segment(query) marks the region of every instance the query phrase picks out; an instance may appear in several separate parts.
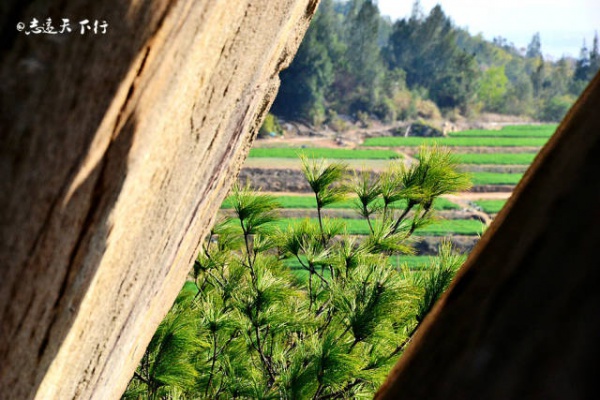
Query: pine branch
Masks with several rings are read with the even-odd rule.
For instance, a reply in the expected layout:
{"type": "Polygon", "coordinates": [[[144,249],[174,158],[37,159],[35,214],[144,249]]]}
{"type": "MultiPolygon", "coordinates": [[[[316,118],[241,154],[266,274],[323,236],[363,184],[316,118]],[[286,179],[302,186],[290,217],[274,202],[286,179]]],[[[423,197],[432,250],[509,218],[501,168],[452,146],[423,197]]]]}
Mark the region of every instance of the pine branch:
{"type": "Polygon", "coordinates": [[[323,400],[341,398],[345,395],[347,391],[358,385],[364,381],[361,379],[356,379],[355,381],[351,382],[348,383],[345,387],[340,390],[336,392],[318,397],[317,400],[323,400]]]}
{"type": "Polygon", "coordinates": [[[259,329],[257,325],[255,325],[255,333],[257,340],[257,344],[255,348],[259,353],[260,358],[266,370],[269,375],[269,380],[267,384],[269,388],[273,385],[276,379],[274,369],[273,371],[272,361],[264,354],[260,338],[260,333],[259,329]]]}
{"type": "Polygon", "coordinates": [[[136,371],[135,370],[134,375],[135,377],[143,383],[147,385],[149,385],[149,383],[147,379],[142,376],[136,371]]]}
{"type": "Polygon", "coordinates": [[[396,348],[386,359],[387,360],[388,360],[394,357],[401,352],[403,352],[406,347],[410,342],[418,329],[420,327],[421,321],[419,321],[411,331],[409,334],[396,348]]]}
{"type": "Polygon", "coordinates": [[[209,377],[205,391],[205,395],[208,396],[208,393],[211,386],[212,382],[217,355],[218,340],[216,332],[213,332],[213,354],[211,362],[210,374],[209,377]]]}
{"type": "Polygon", "coordinates": [[[395,234],[399,227],[401,223],[405,218],[406,216],[414,206],[417,203],[415,203],[411,200],[410,199],[405,210],[404,211],[397,220],[393,227],[392,231],[386,236],[390,236],[393,234],[395,234]]]}

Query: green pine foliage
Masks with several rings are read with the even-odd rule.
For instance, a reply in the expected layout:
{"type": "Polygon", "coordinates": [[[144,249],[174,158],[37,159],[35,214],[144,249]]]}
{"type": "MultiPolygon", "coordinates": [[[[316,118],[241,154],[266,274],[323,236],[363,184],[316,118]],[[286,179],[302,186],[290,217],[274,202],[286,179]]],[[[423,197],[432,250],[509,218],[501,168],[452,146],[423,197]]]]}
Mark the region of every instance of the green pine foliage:
{"type": "Polygon", "coordinates": [[[458,172],[455,158],[444,149],[422,149],[420,162],[407,167],[397,164],[380,177],[362,173],[348,179],[344,165],[302,158],[304,173],[312,188],[318,210],[342,200],[353,191],[356,209],[371,226],[366,237],[349,236],[345,221],[328,219],[319,214],[318,220],[301,220],[285,227],[277,224],[277,200],[245,188],[235,187],[230,198],[234,214],[215,225],[206,239],[185,287],[153,338],[123,397],[127,399],[331,399],[372,397],[435,302],[451,281],[454,272],[464,259],[444,243],[439,258],[414,260],[411,246],[413,233],[434,220],[433,202],[442,195],[463,190],[471,186],[467,175],[458,172]]]}

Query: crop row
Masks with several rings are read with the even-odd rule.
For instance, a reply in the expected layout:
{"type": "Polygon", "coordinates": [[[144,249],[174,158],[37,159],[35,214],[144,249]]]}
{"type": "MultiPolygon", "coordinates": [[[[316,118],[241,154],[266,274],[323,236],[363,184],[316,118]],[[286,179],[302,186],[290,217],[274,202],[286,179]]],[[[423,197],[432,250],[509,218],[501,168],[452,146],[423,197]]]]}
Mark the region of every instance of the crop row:
{"type": "MultiPolygon", "coordinates": [[[[300,152],[303,152],[310,157],[321,158],[350,160],[356,159],[373,160],[377,159],[382,160],[387,160],[402,157],[397,153],[390,150],[354,150],[315,148],[308,150],[304,150],[288,148],[261,148],[251,150],[250,157],[259,158],[288,158],[297,159],[300,152]]],[[[456,154],[461,163],[468,164],[483,165],[487,164],[492,165],[529,165],[535,157],[535,154],[529,153],[484,153],[478,154],[473,153],[469,154],[456,154]]]]}
{"type": "Polygon", "coordinates": [[[494,214],[499,212],[502,209],[506,202],[506,200],[479,200],[473,202],[478,206],[485,212],[490,214],[494,214]]]}
{"type": "Polygon", "coordinates": [[[513,174],[505,173],[478,172],[471,174],[473,185],[516,185],[522,178],[523,174],[517,173],[513,174]]]}
{"type": "Polygon", "coordinates": [[[363,146],[384,147],[414,147],[424,145],[436,145],[451,147],[541,147],[547,142],[548,138],[528,138],[518,137],[514,138],[508,137],[438,137],[434,138],[422,137],[376,137],[374,138],[369,138],[364,141],[363,146]]]}
{"type": "MultiPolygon", "coordinates": [[[[282,196],[276,197],[276,201],[280,204],[281,208],[288,209],[316,209],[316,201],[314,196],[310,195],[300,195],[298,196],[282,196]]],[[[444,198],[437,198],[434,203],[434,209],[439,210],[453,210],[460,209],[460,206],[444,198]]],[[[356,200],[350,198],[327,206],[326,208],[337,209],[351,209],[355,207],[356,200]]],[[[226,209],[230,209],[234,207],[229,197],[222,204],[221,208],[226,209]]],[[[398,202],[395,206],[402,208],[404,203],[398,202]]]]}
{"type": "Polygon", "coordinates": [[[536,155],[537,154],[525,153],[471,153],[469,154],[456,154],[456,156],[462,164],[488,165],[528,165],[532,163],[536,155]]]}
{"type": "MultiPolygon", "coordinates": [[[[416,270],[428,267],[432,260],[432,256],[427,256],[397,255],[389,258],[391,265],[395,267],[405,266],[412,270],[416,270]]],[[[303,271],[304,269],[298,260],[294,258],[286,259],[284,263],[294,271],[303,271]]],[[[302,260],[306,264],[306,260],[302,260]]]]}
{"type": "Polygon", "coordinates": [[[548,125],[537,125],[515,126],[506,126],[499,130],[485,130],[481,129],[473,130],[467,130],[458,132],[454,132],[449,134],[450,137],[493,137],[516,138],[549,138],[555,132],[557,125],[555,124],[550,124],[548,125]]]}
{"type": "Polygon", "coordinates": [[[401,155],[391,150],[359,149],[341,149],[319,148],[309,148],[305,149],[291,148],[254,148],[250,150],[249,157],[262,158],[297,158],[303,153],[312,158],[339,159],[381,159],[385,160],[402,158],[401,155]]]}

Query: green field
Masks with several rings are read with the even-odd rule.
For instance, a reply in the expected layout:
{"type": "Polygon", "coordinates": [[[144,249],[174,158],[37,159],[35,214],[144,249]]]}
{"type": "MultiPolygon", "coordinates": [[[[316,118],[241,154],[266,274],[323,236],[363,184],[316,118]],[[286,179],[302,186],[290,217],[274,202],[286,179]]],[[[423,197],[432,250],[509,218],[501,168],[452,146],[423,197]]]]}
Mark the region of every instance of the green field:
{"type": "MultiPolygon", "coordinates": [[[[283,209],[316,209],[316,201],[314,195],[303,195],[299,196],[282,196],[276,197],[277,203],[278,201],[283,209]]],[[[444,198],[437,198],[434,203],[434,209],[439,210],[455,210],[460,209],[460,206],[444,198]]],[[[344,201],[335,203],[325,207],[329,209],[353,209],[355,200],[351,199],[348,199],[344,201]]],[[[228,197],[223,203],[221,207],[223,209],[229,209],[233,208],[231,201],[228,197]]]]}
{"type": "Polygon", "coordinates": [[[356,149],[358,150],[344,149],[314,148],[305,149],[293,148],[254,148],[250,150],[249,157],[262,158],[298,158],[299,154],[303,153],[312,158],[339,159],[380,159],[384,160],[401,158],[401,155],[391,150],[378,150],[356,149]]]}
{"type": "Polygon", "coordinates": [[[378,137],[374,138],[369,138],[364,141],[363,146],[399,147],[403,146],[412,147],[423,145],[432,145],[437,144],[441,146],[454,147],[541,147],[547,142],[547,138],[525,138],[519,137],[515,138],[507,137],[443,137],[432,138],[411,137],[378,137]]]}
{"type": "MultiPolygon", "coordinates": [[[[406,264],[409,269],[414,270],[425,268],[429,265],[432,257],[430,256],[396,255],[389,258],[391,263],[394,267],[399,266],[406,264]]],[[[294,258],[291,258],[284,261],[286,265],[290,267],[293,271],[305,271],[298,260],[294,258]]]]}
{"type": "Polygon", "coordinates": [[[475,204],[482,208],[483,211],[490,214],[494,214],[499,212],[502,209],[506,202],[506,200],[477,200],[479,201],[474,201],[475,204]]]}
{"type": "Polygon", "coordinates": [[[536,155],[537,154],[525,153],[492,153],[478,154],[473,153],[469,154],[455,154],[462,164],[490,165],[528,165],[532,163],[536,155]]]}
{"type": "MultiPolygon", "coordinates": [[[[484,225],[479,220],[440,220],[431,225],[418,230],[414,233],[421,236],[432,236],[461,235],[478,235],[482,233],[484,225]]],[[[345,223],[348,234],[355,235],[368,235],[370,231],[366,220],[358,219],[343,219],[342,221],[345,223]]],[[[284,229],[291,224],[296,223],[302,220],[297,218],[286,218],[273,223],[278,225],[284,229]]],[[[317,220],[313,219],[316,224],[317,220]]]]}
{"type": "Polygon", "coordinates": [[[523,174],[494,173],[488,172],[477,172],[472,174],[472,181],[474,185],[516,185],[522,178],[523,174]]]}
{"type": "Polygon", "coordinates": [[[555,131],[558,125],[554,124],[550,124],[548,125],[532,125],[510,126],[506,126],[499,130],[470,130],[455,132],[449,134],[450,137],[492,137],[515,138],[549,138],[555,131]]]}

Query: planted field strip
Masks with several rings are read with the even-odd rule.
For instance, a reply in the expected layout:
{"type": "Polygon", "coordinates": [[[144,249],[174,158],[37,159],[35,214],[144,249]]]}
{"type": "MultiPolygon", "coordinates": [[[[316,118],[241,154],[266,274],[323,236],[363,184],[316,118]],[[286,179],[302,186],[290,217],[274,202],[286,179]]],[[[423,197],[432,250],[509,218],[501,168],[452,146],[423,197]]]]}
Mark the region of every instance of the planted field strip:
{"type": "Polygon", "coordinates": [[[294,148],[254,148],[250,150],[249,157],[260,158],[298,158],[302,153],[309,157],[315,158],[336,159],[376,159],[385,160],[402,158],[401,155],[391,150],[359,149],[354,150],[348,149],[313,148],[302,149],[294,148]]]}
{"type": "Polygon", "coordinates": [[[473,202],[485,212],[489,214],[493,214],[497,213],[502,209],[506,202],[506,200],[478,200],[473,202]]]}
{"type": "Polygon", "coordinates": [[[516,185],[522,178],[523,174],[491,173],[493,172],[477,172],[472,174],[472,181],[474,185],[516,185]]]}
{"type": "Polygon", "coordinates": [[[499,130],[470,130],[455,132],[449,134],[450,137],[492,137],[515,138],[549,138],[555,131],[558,125],[554,124],[548,125],[540,125],[518,126],[506,126],[499,130]]]}
{"type": "MultiPolygon", "coordinates": [[[[303,196],[283,196],[275,197],[283,209],[316,209],[316,201],[314,196],[310,195],[303,196]]],[[[461,208],[460,206],[444,198],[437,198],[433,205],[435,210],[457,210],[461,208]]],[[[355,199],[347,199],[347,200],[331,204],[325,208],[328,209],[354,209],[355,199]]],[[[222,204],[221,209],[229,209],[234,208],[230,198],[227,198],[222,204]]],[[[405,202],[399,202],[395,205],[400,208],[404,208],[405,202]]]]}
{"type": "Polygon", "coordinates": [[[457,154],[456,157],[464,164],[491,165],[528,165],[532,163],[536,155],[537,154],[525,153],[489,153],[479,154],[472,153],[468,154],[457,154]]]}
{"type": "Polygon", "coordinates": [[[423,145],[432,145],[436,144],[440,146],[455,147],[541,147],[547,142],[548,138],[523,138],[519,137],[515,138],[507,137],[441,137],[435,138],[413,137],[377,137],[375,138],[369,138],[364,141],[363,146],[396,147],[413,147],[423,145]]]}
{"type": "MultiPolygon", "coordinates": [[[[405,265],[412,270],[417,270],[425,268],[429,266],[431,261],[432,256],[418,256],[400,255],[395,256],[391,256],[389,259],[391,263],[394,267],[405,265]]],[[[297,259],[291,258],[284,261],[287,266],[294,270],[298,270],[302,271],[305,270],[297,259]]]]}
{"type": "MultiPolygon", "coordinates": [[[[484,228],[484,224],[477,220],[442,220],[418,230],[415,233],[420,236],[434,236],[461,235],[472,236],[481,234],[484,228]]],[[[368,235],[370,232],[368,224],[366,220],[358,219],[343,219],[348,234],[355,235],[368,235]]],[[[303,220],[301,219],[290,218],[283,219],[273,223],[273,225],[279,225],[282,229],[286,229],[290,224],[294,224],[303,220]]],[[[318,223],[317,219],[312,219],[314,223],[318,223]]]]}

